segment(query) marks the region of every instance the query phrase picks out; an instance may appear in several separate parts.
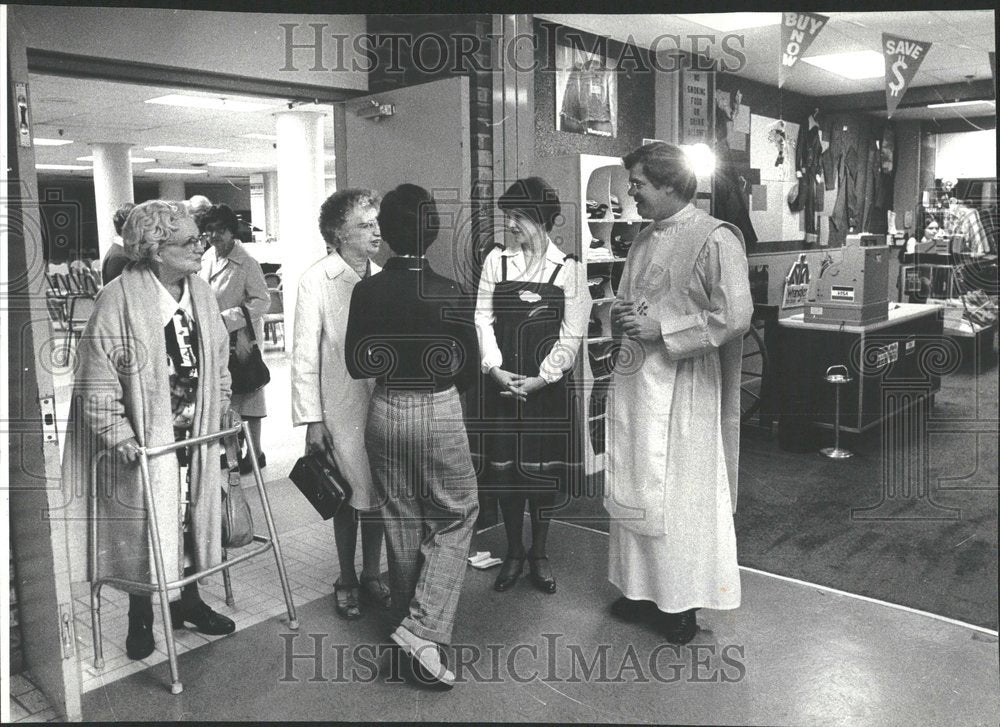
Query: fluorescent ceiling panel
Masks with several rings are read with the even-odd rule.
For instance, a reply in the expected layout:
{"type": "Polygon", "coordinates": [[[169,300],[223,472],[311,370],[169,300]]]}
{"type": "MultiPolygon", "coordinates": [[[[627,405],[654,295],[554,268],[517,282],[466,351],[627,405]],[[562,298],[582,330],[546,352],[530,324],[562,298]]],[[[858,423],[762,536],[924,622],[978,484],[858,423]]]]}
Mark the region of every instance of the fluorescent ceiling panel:
{"type": "Polygon", "coordinates": [[[885,72],[883,54],[872,50],[862,50],[849,52],[803,57],[802,61],[823,69],[838,76],[853,80],[860,80],[884,77],[885,72]]]}

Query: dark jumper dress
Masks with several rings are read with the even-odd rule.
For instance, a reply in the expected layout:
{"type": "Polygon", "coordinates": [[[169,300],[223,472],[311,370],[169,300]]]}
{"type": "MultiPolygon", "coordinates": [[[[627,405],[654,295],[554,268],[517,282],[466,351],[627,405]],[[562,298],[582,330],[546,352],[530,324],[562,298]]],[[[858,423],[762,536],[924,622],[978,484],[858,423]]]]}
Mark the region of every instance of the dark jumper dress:
{"type": "MultiPolygon", "coordinates": [[[[567,372],[561,379],[529,394],[526,401],[499,396],[501,389],[489,374],[484,385],[485,452],[490,474],[490,482],[484,489],[495,494],[534,494],[566,492],[568,473],[582,462],[576,418],[578,406],[574,399],[571,373],[567,372]]],[[[546,282],[507,281],[507,257],[501,257],[501,280],[496,284],[493,295],[494,332],[503,360],[502,369],[529,377],[538,376],[541,364],[557,342],[565,310],[565,292],[554,283],[563,265],[558,264],[546,282]]]]}

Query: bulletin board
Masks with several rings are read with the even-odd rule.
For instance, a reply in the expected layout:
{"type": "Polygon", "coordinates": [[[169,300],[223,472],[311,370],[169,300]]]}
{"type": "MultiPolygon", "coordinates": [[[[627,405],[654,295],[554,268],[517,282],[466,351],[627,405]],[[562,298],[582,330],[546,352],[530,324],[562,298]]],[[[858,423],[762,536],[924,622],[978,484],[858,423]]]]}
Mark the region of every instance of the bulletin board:
{"type": "Polygon", "coordinates": [[[750,149],[750,167],[760,171],[759,183],[753,185],[751,192],[750,219],[758,236],[763,241],[795,240],[804,238],[804,221],[802,215],[790,212],[787,207],[787,195],[795,184],[795,145],[799,128],[798,124],[787,121],[783,122],[784,136],[783,158],[779,160],[779,144],[781,123],[778,119],[751,113],[749,145],[750,149]]]}

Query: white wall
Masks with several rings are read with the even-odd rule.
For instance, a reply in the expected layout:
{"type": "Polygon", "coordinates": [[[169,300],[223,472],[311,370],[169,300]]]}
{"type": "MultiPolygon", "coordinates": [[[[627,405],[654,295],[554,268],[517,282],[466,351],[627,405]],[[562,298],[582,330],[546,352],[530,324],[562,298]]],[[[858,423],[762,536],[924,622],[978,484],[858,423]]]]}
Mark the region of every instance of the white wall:
{"type": "Polygon", "coordinates": [[[957,133],[945,133],[937,135],[937,148],[935,164],[935,178],[996,177],[996,129],[989,130],[957,133]]]}
{"type": "Polygon", "coordinates": [[[367,31],[364,15],[324,15],[149,9],[9,5],[8,21],[19,27],[29,48],[127,61],[149,63],[275,81],[367,91],[367,72],[351,69],[354,61],[366,68],[366,59],[352,50],[352,40],[367,31]],[[297,44],[314,43],[315,35],[309,23],[323,23],[323,66],[329,69],[340,63],[347,71],[313,70],[315,55],[312,49],[294,50],[292,65],[298,70],[281,71],[286,64],[285,31],[281,23],[296,23],[293,40],[297,44]],[[338,47],[331,36],[335,33],[351,36],[344,44],[344,59],[338,59],[338,47]]]}

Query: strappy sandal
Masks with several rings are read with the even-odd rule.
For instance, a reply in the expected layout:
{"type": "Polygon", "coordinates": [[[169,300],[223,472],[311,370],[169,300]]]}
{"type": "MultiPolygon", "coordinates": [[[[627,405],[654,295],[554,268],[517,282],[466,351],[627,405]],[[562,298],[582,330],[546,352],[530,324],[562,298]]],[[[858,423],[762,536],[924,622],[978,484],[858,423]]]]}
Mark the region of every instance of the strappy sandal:
{"type": "Polygon", "coordinates": [[[360,618],[362,614],[359,605],[360,589],[358,585],[344,586],[338,580],[334,585],[335,606],[338,614],[343,618],[350,620],[354,620],[360,618]]]}
{"type": "Polygon", "coordinates": [[[362,601],[371,605],[384,609],[391,609],[391,595],[390,591],[381,581],[379,576],[366,577],[362,574],[360,592],[362,601]]]}

